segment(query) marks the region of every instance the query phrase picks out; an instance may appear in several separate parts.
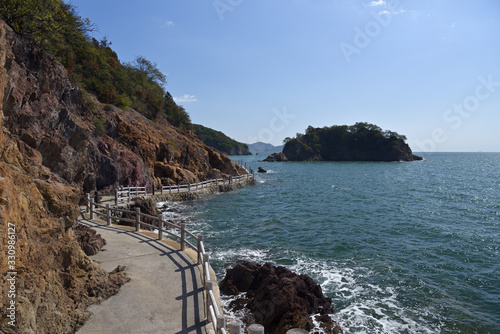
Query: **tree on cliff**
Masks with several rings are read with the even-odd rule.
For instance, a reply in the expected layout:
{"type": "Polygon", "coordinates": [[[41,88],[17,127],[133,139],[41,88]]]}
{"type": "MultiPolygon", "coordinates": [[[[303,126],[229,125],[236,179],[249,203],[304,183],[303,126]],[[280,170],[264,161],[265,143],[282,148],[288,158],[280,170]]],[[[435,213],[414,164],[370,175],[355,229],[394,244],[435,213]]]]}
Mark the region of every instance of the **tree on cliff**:
{"type": "Polygon", "coordinates": [[[136,58],[134,62],[126,64],[120,62],[117,55],[110,47],[111,43],[105,38],[99,41],[89,35],[95,28],[89,19],[78,16],[74,7],[60,0],[0,0],[0,16],[14,31],[39,47],[55,56],[65,67],[73,83],[95,94],[101,102],[113,104],[122,108],[131,107],[151,119],[158,117],[164,117],[178,127],[191,129],[191,122],[189,116],[183,107],[176,105],[169,93],[165,91],[166,77],[158,68],[156,64],[141,56],[136,58]]]}
{"type": "Polygon", "coordinates": [[[219,131],[200,125],[194,124],[193,129],[196,135],[207,145],[225,154],[232,155],[249,155],[253,154],[249,151],[248,145],[237,141],[226,136],[223,132],[219,131]]]}
{"type": "Polygon", "coordinates": [[[76,14],[74,8],[70,5],[58,0],[0,0],[0,15],[13,29],[16,33],[29,40],[39,47],[46,49],[57,48],[60,44],[73,43],[83,35],[94,30],[94,27],[89,19],[82,18],[76,14]]]}

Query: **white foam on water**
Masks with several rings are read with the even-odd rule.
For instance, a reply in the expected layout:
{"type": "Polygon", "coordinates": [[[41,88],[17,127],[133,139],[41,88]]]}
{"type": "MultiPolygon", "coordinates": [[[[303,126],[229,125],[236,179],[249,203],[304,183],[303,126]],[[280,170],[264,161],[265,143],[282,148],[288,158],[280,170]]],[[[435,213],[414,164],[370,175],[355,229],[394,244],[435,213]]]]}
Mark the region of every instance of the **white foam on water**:
{"type": "Polygon", "coordinates": [[[235,263],[242,260],[253,261],[258,263],[262,263],[268,261],[270,257],[269,254],[269,250],[263,250],[255,248],[242,248],[244,249],[232,250],[219,250],[215,251],[210,255],[212,259],[219,260],[228,263],[235,263]]]}
{"type": "Polygon", "coordinates": [[[160,202],[156,205],[160,211],[162,215],[163,219],[172,221],[176,223],[187,221],[191,220],[192,216],[186,213],[188,206],[182,203],[178,202],[173,202],[168,201],[164,202],[160,202]]]}
{"type": "Polygon", "coordinates": [[[307,274],[320,284],[324,293],[333,299],[333,303],[336,308],[336,313],[330,316],[343,328],[345,334],[352,333],[436,333],[441,331],[439,325],[431,325],[428,320],[434,317],[436,312],[421,306],[417,309],[406,309],[398,299],[397,287],[383,286],[367,283],[366,279],[372,274],[369,269],[360,267],[352,268],[347,264],[339,264],[299,257],[294,265],[288,267],[298,274],[307,274]]]}
{"type": "MultiPolygon", "coordinates": [[[[418,309],[406,309],[398,298],[397,287],[373,284],[366,281],[374,274],[368,268],[358,267],[353,267],[351,263],[336,263],[307,258],[301,255],[287,253],[287,258],[292,258],[295,263],[286,267],[299,274],[307,274],[320,284],[325,295],[332,298],[337,312],[330,317],[341,326],[345,334],[354,333],[380,333],[384,334],[401,333],[419,333],[426,334],[441,332],[442,323],[434,319],[436,311],[421,305],[418,309]],[[433,319],[433,324],[429,324],[429,319],[433,319]]],[[[214,252],[210,257],[225,263],[235,263],[240,260],[249,260],[260,263],[267,262],[273,262],[276,258],[272,251],[253,248],[248,248],[237,250],[222,250],[214,252]]],[[[222,296],[225,311],[229,313],[230,319],[242,319],[247,311],[232,312],[229,308],[229,304],[239,296],[222,296]]],[[[324,333],[313,315],[314,328],[313,332],[324,333]]]]}
{"type": "MultiPolygon", "coordinates": [[[[231,308],[230,305],[233,301],[243,298],[245,298],[246,294],[245,292],[244,292],[237,295],[230,296],[230,295],[221,294],[221,299],[224,311],[224,315],[226,316],[226,323],[230,323],[231,321],[236,320],[241,321],[241,319],[245,318],[249,313],[249,309],[244,309],[238,310],[236,311],[231,308]]],[[[245,327],[244,330],[246,329],[245,327]]]]}

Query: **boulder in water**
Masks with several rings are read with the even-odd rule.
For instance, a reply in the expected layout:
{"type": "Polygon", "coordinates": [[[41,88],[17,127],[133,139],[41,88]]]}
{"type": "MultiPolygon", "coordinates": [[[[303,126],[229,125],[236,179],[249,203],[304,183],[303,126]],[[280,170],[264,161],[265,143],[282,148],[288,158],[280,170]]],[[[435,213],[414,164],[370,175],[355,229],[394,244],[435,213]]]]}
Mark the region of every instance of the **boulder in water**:
{"type": "Polygon", "coordinates": [[[268,263],[262,265],[252,262],[245,261],[238,264],[233,268],[227,271],[226,276],[220,284],[221,290],[230,295],[237,295],[246,291],[246,296],[230,303],[234,310],[239,310],[245,308],[249,310],[250,314],[244,321],[248,324],[255,323],[263,324],[267,332],[274,334],[283,333],[292,328],[300,328],[311,331],[314,327],[311,315],[316,314],[322,315],[316,318],[324,329],[329,328],[329,333],[343,333],[341,328],[327,315],[335,312],[331,299],[324,296],[321,287],[307,275],[298,275],[284,267],[272,265],[268,263]]]}

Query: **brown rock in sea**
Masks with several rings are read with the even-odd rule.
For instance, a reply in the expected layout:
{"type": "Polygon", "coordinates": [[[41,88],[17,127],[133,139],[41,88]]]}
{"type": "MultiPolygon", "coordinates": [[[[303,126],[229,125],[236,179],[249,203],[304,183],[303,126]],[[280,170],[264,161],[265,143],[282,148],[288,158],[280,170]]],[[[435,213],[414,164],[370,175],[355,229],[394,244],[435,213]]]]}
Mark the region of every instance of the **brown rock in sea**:
{"type": "Polygon", "coordinates": [[[288,161],[288,160],[284,153],[280,152],[278,153],[273,153],[271,154],[262,161],[271,162],[279,162],[288,161]]]}
{"type": "Polygon", "coordinates": [[[323,328],[330,328],[329,333],[343,333],[339,326],[332,321],[329,316],[321,316],[334,313],[334,308],[330,299],[323,295],[321,287],[306,275],[298,275],[281,266],[276,267],[268,263],[262,265],[252,262],[245,261],[228,270],[224,279],[220,284],[221,290],[227,294],[234,295],[246,292],[246,298],[238,299],[230,305],[235,309],[247,308],[252,315],[245,320],[247,324],[254,323],[262,324],[268,332],[274,334],[285,333],[288,329],[295,328],[310,330],[314,327],[311,315],[316,314],[320,315],[319,319],[323,328]]]}

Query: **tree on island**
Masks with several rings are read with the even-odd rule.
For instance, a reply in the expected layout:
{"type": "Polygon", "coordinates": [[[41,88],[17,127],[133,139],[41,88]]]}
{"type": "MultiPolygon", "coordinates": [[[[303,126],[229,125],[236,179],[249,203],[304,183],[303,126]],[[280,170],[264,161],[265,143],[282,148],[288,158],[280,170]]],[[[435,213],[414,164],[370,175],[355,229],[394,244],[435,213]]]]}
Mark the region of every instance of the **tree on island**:
{"type": "Polygon", "coordinates": [[[414,155],[409,147],[406,143],[406,136],[388,130],[384,131],[379,126],[361,121],[350,126],[344,125],[335,125],[330,127],[316,128],[310,126],[306,129],[305,134],[298,133],[295,138],[286,137],[284,141],[283,155],[279,156],[281,160],[296,161],[408,161],[421,160],[422,158],[414,155]]]}

